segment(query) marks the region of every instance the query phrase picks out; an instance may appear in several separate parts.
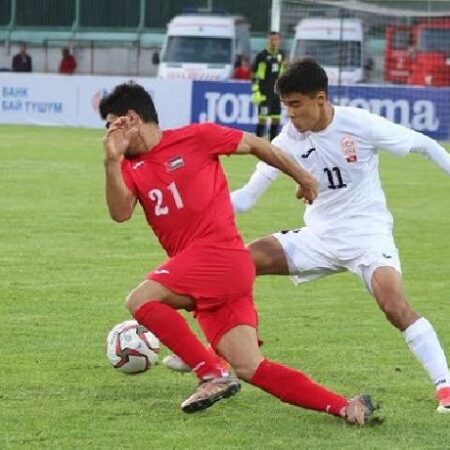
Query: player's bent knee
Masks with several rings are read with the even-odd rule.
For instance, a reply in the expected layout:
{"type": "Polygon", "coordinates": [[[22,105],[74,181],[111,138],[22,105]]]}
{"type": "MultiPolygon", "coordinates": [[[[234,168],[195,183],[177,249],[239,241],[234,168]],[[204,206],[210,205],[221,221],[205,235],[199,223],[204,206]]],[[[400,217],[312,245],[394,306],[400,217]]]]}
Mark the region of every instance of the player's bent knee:
{"type": "Polygon", "coordinates": [[[152,282],[146,282],[143,283],[129,293],[126,299],[125,304],[127,308],[132,314],[144,304],[150,301],[157,301],[161,300],[161,296],[156,287],[154,287],[152,282]]]}
{"type": "Polygon", "coordinates": [[[269,236],[250,243],[247,247],[250,252],[256,268],[257,275],[274,274],[289,274],[289,270],[285,254],[283,248],[276,238],[269,236]]]}
{"type": "Polygon", "coordinates": [[[246,382],[250,382],[253,376],[262,360],[258,358],[253,361],[237,364],[231,364],[236,375],[240,379],[246,382]]]}
{"type": "Polygon", "coordinates": [[[135,294],[135,291],[132,291],[127,297],[125,301],[125,305],[128,310],[129,310],[131,314],[133,314],[145,303],[147,303],[148,299],[147,300],[143,300],[140,296],[135,294]]]}

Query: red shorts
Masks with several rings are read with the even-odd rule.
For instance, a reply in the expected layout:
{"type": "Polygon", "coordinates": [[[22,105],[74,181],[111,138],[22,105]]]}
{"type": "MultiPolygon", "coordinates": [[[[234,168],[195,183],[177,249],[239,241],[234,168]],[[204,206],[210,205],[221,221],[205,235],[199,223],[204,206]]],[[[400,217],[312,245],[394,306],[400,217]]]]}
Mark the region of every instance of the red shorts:
{"type": "Polygon", "coordinates": [[[249,252],[244,248],[235,249],[216,247],[192,247],[171,258],[146,276],[147,278],[156,281],[174,292],[193,298],[196,308],[195,315],[208,341],[215,347],[221,336],[237,325],[245,324],[256,328],[258,323],[257,314],[253,301],[253,285],[255,277],[255,268],[249,252]]]}

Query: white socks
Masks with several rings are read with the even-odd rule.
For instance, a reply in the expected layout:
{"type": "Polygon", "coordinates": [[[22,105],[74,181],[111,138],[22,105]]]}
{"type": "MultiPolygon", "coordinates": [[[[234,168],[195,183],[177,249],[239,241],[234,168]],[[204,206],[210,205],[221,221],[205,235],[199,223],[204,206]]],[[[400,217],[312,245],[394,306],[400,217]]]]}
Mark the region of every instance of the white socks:
{"type": "Polygon", "coordinates": [[[421,317],[402,332],[410,349],[420,361],[435,385],[437,390],[444,387],[450,387],[450,374],[446,358],[437,336],[431,324],[425,318],[421,317]]]}

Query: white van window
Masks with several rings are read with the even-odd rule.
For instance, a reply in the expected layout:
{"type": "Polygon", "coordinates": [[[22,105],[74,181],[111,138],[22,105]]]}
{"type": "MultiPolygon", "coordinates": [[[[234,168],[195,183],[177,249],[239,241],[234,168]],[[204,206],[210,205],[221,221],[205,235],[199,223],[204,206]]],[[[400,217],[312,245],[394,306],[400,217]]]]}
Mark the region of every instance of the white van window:
{"type": "Polygon", "coordinates": [[[164,54],[162,60],[168,63],[193,63],[216,64],[230,64],[232,57],[232,39],[228,38],[195,37],[189,36],[169,36],[164,54]]]}
{"type": "Polygon", "coordinates": [[[344,41],[318,40],[303,40],[296,43],[294,60],[295,59],[307,57],[312,58],[324,67],[339,67],[339,61],[342,61],[341,66],[345,68],[360,68],[362,64],[361,59],[361,42],[357,41],[344,41]]]}

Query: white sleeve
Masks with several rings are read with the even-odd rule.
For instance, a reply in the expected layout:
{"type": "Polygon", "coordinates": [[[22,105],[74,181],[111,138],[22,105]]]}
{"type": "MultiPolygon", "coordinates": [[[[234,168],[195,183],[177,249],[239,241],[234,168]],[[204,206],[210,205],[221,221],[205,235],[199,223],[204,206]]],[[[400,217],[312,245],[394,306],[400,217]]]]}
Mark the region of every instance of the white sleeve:
{"type": "Polygon", "coordinates": [[[421,154],[432,161],[445,172],[450,175],[450,154],[434,140],[416,131],[394,123],[377,115],[371,114],[372,138],[372,142],[375,147],[387,150],[397,156],[404,156],[411,152],[421,154]]]}
{"type": "Polygon", "coordinates": [[[376,148],[385,150],[397,156],[402,157],[408,154],[411,148],[412,130],[400,125],[394,123],[389,120],[375,114],[368,114],[369,117],[370,137],[371,144],[376,148]]]}
{"type": "Polygon", "coordinates": [[[279,175],[280,171],[268,165],[263,162],[259,162],[256,167],[248,182],[241,188],[232,192],[231,195],[231,199],[235,213],[239,213],[244,212],[252,208],[259,198],[279,175]]]}
{"type": "Polygon", "coordinates": [[[414,153],[421,154],[432,161],[445,172],[450,175],[450,154],[441,146],[434,140],[420,133],[413,131],[414,135],[412,140],[411,147],[410,151],[414,153]]]}

